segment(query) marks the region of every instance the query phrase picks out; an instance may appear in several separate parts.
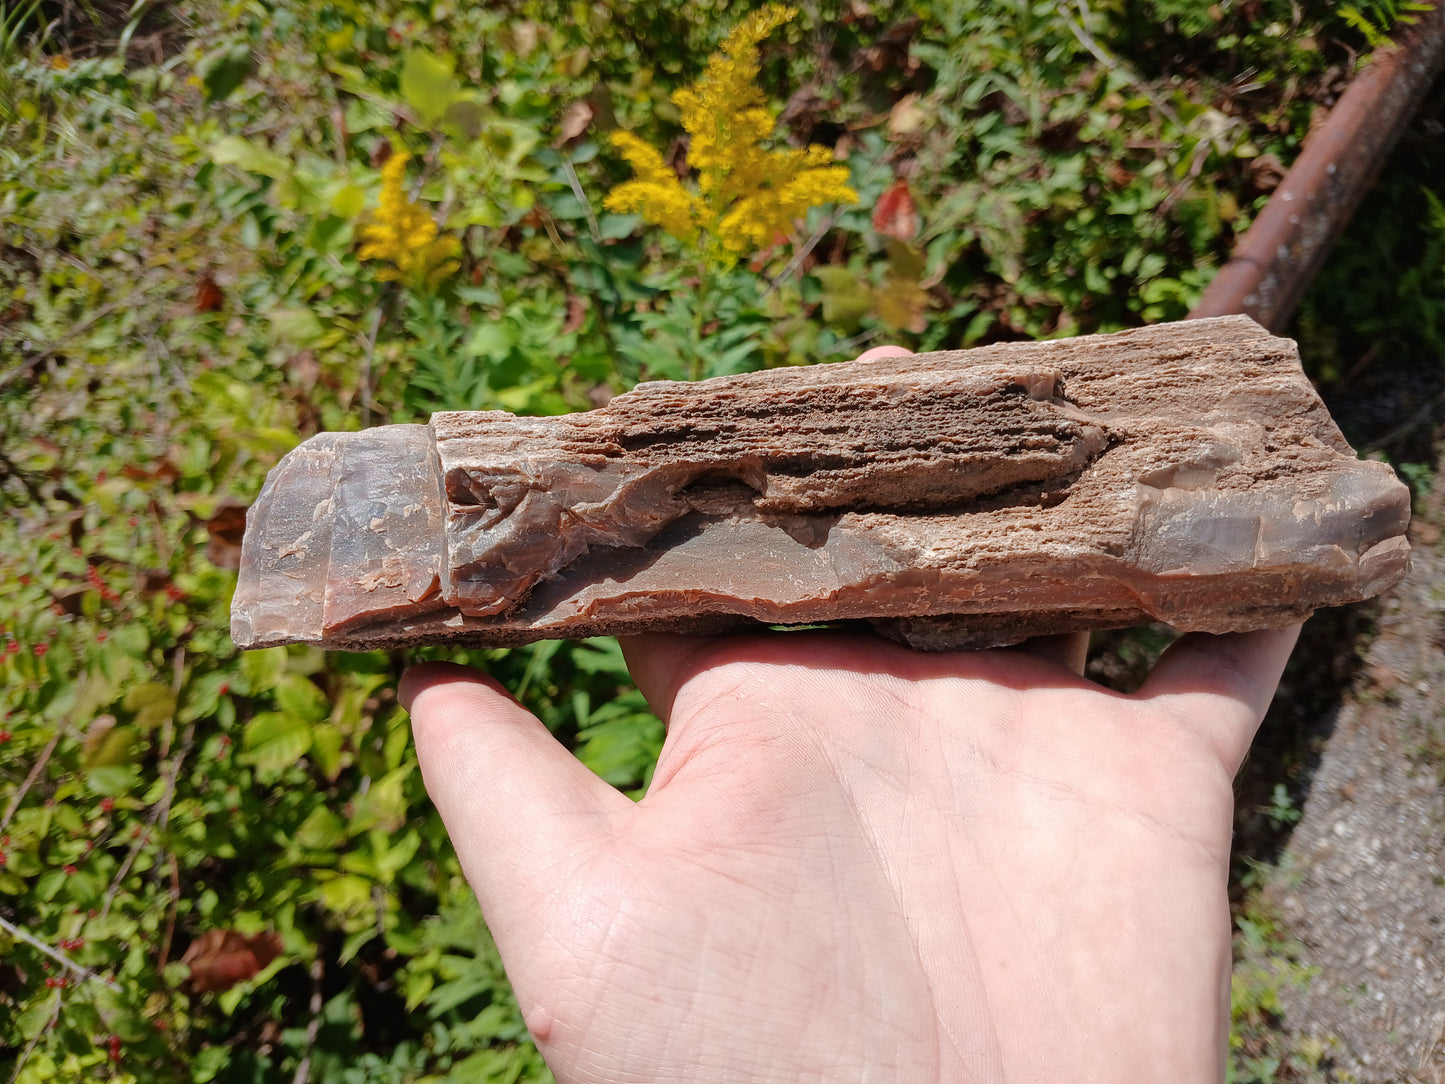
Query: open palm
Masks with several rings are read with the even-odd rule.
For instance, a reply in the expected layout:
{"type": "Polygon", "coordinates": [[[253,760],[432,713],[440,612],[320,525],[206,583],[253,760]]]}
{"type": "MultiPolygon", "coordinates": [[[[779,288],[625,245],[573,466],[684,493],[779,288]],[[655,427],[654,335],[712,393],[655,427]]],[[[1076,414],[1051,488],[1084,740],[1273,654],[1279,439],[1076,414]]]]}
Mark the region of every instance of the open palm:
{"type": "Polygon", "coordinates": [[[424,775],[492,929],[534,1037],[560,1081],[960,1081],[1211,1080],[1223,1075],[1230,952],[1226,887],[1234,774],[1262,716],[1294,638],[1291,631],[1181,640],[1134,697],[1103,691],[1055,661],[1013,650],[923,656],[873,638],[814,633],[699,639],[650,635],[627,644],[632,673],[669,730],[650,792],[636,805],[597,779],[487,677],[442,663],[415,668],[404,681],[424,775]]]}

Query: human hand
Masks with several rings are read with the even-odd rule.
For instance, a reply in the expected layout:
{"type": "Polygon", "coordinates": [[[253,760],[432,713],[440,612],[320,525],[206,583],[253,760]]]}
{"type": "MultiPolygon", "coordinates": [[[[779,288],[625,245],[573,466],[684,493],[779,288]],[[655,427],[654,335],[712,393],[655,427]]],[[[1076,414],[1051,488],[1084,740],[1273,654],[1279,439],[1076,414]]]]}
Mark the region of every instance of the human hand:
{"type": "Polygon", "coordinates": [[[925,656],[871,637],[807,633],[708,638],[644,636],[624,644],[635,679],[669,729],[649,794],[635,805],[583,768],[535,719],[486,676],[441,663],[414,668],[402,681],[424,775],[495,937],[533,1036],[560,1081],[1181,1081],[1222,1079],[1227,1032],[1230,923],[1226,893],[1234,775],[1273,692],[1296,630],[1181,639],[1133,697],[1101,690],[1059,662],[1013,649],[925,656]]]}

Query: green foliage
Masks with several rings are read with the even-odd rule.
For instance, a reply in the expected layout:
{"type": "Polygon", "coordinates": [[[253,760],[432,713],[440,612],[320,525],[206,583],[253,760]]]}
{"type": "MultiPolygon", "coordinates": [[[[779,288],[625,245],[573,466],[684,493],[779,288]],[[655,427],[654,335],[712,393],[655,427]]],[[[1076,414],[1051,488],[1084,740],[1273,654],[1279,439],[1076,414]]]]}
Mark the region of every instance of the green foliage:
{"type": "Polygon", "coordinates": [[[1339,7],[1339,17],[1361,34],[1370,48],[1378,48],[1391,43],[1391,35],[1396,27],[1413,25],[1417,22],[1419,15],[1433,10],[1432,5],[1416,0],[1363,0],[1358,4],[1346,4],[1339,7]]]}
{"type": "Polygon", "coordinates": [[[1283,939],[1265,913],[1257,907],[1236,921],[1235,965],[1230,986],[1231,1030],[1230,1044],[1231,1058],[1227,1079],[1234,1084],[1265,1084],[1319,1079],[1318,1073],[1327,1062],[1334,1042],[1311,1037],[1293,1040],[1274,1031],[1271,1026],[1282,1014],[1281,992],[1311,982],[1317,972],[1298,963],[1299,946],[1283,939]]]}
{"type": "MultiPolygon", "coordinates": [[[[1321,69],[1323,12],[1292,29],[1286,4],[1265,0],[1253,21],[1229,4],[1213,37],[1184,43],[1216,14],[1204,3],[893,2],[819,5],[768,39],[761,78],[798,142],[832,145],[862,202],[801,222],[797,256],[772,248],[704,281],[676,244],[600,201],[629,171],[602,145],[617,125],[681,155],[672,91],[692,81],[737,14],[717,1],[465,4],[414,0],[185,0],[149,51],[136,45],[145,2],[80,34],[55,39],[31,2],[0,13],[0,454],[0,917],[21,933],[0,933],[0,1077],[19,1080],[268,1081],[383,1081],[547,1080],[420,776],[394,686],[408,661],[445,656],[487,667],[608,783],[640,796],[663,739],[611,641],[550,642],[516,650],[345,654],[279,648],[238,655],[226,633],[238,513],[282,454],[313,431],[419,419],[442,407],[553,413],[586,407],[641,379],[681,379],[847,357],[879,339],[930,348],[1124,326],[1184,313],[1262,197],[1247,180],[1255,156],[1290,153],[1309,110],[1297,76],[1321,69]],[[382,216],[382,167],[391,152],[409,153],[404,202],[459,248],[458,267],[397,282],[358,242],[382,216]],[[213,947],[225,933],[247,947],[227,979],[213,947]],[[1205,73],[1255,67],[1253,98],[1205,73]]],[[[1420,257],[1422,285],[1440,262],[1430,247],[1420,257]]]]}

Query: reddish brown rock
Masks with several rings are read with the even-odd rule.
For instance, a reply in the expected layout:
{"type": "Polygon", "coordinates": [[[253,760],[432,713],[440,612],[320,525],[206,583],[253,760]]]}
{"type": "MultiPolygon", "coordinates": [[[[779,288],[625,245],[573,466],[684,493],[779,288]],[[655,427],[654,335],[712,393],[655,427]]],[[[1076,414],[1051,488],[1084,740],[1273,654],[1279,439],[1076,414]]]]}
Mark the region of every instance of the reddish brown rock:
{"type": "Polygon", "coordinates": [[[646,383],[595,411],[555,418],[519,418],[502,412],[436,413],[429,424],[315,436],[281,461],[249,514],[231,632],[240,647],[307,641],[342,650],[438,641],[493,644],[661,629],[709,631],[758,625],[868,620],[884,634],[924,648],[1008,644],[1039,634],[1163,620],[1181,629],[1218,632],[1285,625],[1320,607],[1372,597],[1405,573],[1409,494],[1386,465],[1356,460],[1300,369],[1295,346],[1240,316],[1073,339],[781,370],[696,383],[646,383]]]}

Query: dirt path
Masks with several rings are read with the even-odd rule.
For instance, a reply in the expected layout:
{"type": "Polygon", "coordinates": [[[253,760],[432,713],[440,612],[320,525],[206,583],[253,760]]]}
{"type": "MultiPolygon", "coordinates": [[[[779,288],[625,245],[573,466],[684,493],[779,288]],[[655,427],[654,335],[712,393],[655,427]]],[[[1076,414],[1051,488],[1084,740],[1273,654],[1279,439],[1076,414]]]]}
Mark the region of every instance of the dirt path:
{"type": "Polygon", "coordinates": [[[1315,971],[1309,981],[1280,990],[1284,1029],[1297,1038],[1322,1040],[1327,1055],[1313,1080],[1358,1082],[1445,1082],[1445,781],[1445,484],[1445,476],[1438,475],[1434,493],[1418,502],[1410,536],[1414,550],[1411,574],[1381,601],[1376,630],[1353,688],[1341,705],[1298,824],[1261,898],[1261,906],[1300,947],[1299,962],[1315,971]]]}

